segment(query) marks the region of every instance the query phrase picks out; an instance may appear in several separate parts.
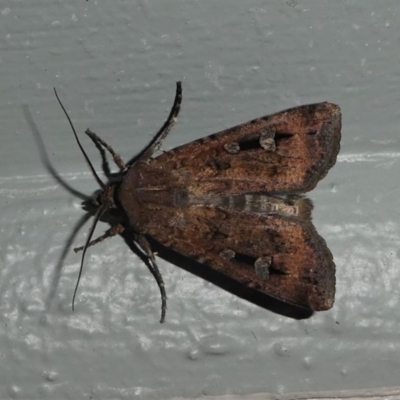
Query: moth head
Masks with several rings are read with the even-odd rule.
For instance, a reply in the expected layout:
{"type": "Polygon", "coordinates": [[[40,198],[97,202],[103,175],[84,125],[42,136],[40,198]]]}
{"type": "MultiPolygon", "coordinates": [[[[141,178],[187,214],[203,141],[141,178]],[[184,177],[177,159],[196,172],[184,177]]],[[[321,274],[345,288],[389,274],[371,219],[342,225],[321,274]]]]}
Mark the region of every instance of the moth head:
{"type": "Polygon", "coordinates": [[[103,221],[112,226],[119,224],[125,225],[125,215],[121,209],[120,205],[117,201],[117,191],[119,186],[119,182],[113,182],[107,184],[104,189],[95,192],[91,199],[92,215],[99,213],[99,220],[103,221]]]}
{"type": "Polygon", "coordinates": [[[93,195],[86,199],[82,203],[82,208],[87,212],[94,215],[101,207],[104,211],[104,215],[106,213],[115,214],[118,208],[115,202],[114,196],[116,187],[116,182],[106,184],[103,189],[96,190],[93,195]]]}

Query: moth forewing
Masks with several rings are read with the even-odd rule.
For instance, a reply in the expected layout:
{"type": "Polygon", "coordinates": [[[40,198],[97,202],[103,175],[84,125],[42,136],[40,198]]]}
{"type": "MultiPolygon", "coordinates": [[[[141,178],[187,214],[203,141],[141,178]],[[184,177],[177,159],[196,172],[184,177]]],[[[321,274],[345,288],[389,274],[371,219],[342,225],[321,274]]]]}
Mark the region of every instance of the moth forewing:
{"type": "Polygon", "coordinates": [[[128,172],[119,190],[119,198],[130,223],[165,246],[205,264],[245,285],[287,302],[317,311],[329,309],[333,305],[335,288],[335,267],[331,253],[311,223],[312,202],[298,194],[312,189],[334,163],[339,150],[341,119],[339,107],[329,102],[294,108],[252,121],[179,147],[145,163],[140,162],[128,172]]]}

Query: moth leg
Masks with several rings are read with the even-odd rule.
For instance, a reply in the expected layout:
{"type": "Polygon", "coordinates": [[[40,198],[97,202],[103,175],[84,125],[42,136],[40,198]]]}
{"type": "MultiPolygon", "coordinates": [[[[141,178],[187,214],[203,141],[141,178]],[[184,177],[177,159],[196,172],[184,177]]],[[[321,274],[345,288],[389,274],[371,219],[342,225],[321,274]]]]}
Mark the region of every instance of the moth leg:
{"type": "MultiPolygon", "coordinates": [[[[112,174],[111,173],[104,149],[100,143],[101,142],[97,141],[97,134],[96,137],[95,137],[88,134],[88,135],[91,139],[100,153],[102,161],[102,168],[104,173],[108,179],[110,179],[112,174]]],[[[90,131],[89,130],[88,128],[86,132],[90,131]]]]}
{"type": "Polygon", "coordinates": [[[161,145],[162,140],[166,137],[176,122],[180,109],[182,101],[182,84],[179,80],[176,84],[176,92],[174,102],[169,115],[167,119],[164,124],[156,135],[153,139],[143,151],[139,158],[142,162],[148,159],[152,156],[154,152],[158,150],[161,145]]]}
{"type": "Polygon", "coordinates": [[[112,157],[116,165],[119,167],[120,171],[126,170],[126,166],[124,162],[120,156],[112,149],[112,147],[105,142],[93,132],[89,129],[88,128],[85,132],[92,140],[95,144],[98,149],[101,144],[106,150],[108,150],[112,157]]]}
{"type": "MultiPolygon", "coordinates": [[[[104,234],[97,238],[89,242],[86,247],[90,247],[101,242],[105,239],[109,238],[118,234],[120,234],[125,230],[124,226],[120,224],[116,224],[106,231],[104,234]]],[[[85,246],[81,246],[79,247],[73,249],[76,253],[83,250],[85,246]]]]}
{"type": "Polygon", "coordinates": [[[135,234],[135,239],[145,254],[148,258],[151,267],[151,271],[157,283],[160,290],[162,303],[161,310],[161,314],[160,323],[163,323],[165,320],[166,311],[167,307],[167,297],[164,282],[161,274],[155,260],[154,254],[151,249],[150,245],[145,236],[139,234],[135,234]]]}

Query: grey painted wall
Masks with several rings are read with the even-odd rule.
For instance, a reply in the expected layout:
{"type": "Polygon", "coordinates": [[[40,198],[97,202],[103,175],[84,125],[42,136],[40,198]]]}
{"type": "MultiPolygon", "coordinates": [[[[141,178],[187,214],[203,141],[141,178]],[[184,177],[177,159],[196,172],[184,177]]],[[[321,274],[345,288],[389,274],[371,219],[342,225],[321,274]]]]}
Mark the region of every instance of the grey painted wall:
{"type": "MultiPolygon", "coordinates": [[[[174,0],[54,1],[3,1],[0,6],[0,102],[1,140],[0,151],[1,258],[0,277],[0,398],[155,398],[215,396],[229,394],[316,392],[398,386],[400,373],[400,313],[399,292],[400,270],[399,182],[400,160],[400,3],[396,0],[310,1],[174,0]],[[287,318],[246,301],[159,258],[169,297],[167,323],[159,325],[160,294],[151,274],[119,237],[89,251],[74,314],[71,310],[71,300],[81,257],[70,252],[57,276],[57,263],[77,220],[82,216],[80,201],[57,184],[44,167],[22,107],[28,106],[55,168],[74,187],[90,195],[96,188],[52,91],[56,85],[79,133],[90,127],[128,159],[141,149],[165,120],[173,99],[176,80],[183,80],[184,100],[179,122],[164,144],[166,150],[241,122],[299,104],[328,100],[340,105],[343,113],[342,148],[337,164],[312,193],[315,225],[330,247],[337,265],[337,297],[332,310],[301,320],[287,318]]],[[[83,137],[89,155],[98,160],[97,150],[83,137]]],[[[82,244],[88,226],[79,233],[76,244],[82,244]]],[[[98,234],[108,226],[99,225],[98,234]]]]}

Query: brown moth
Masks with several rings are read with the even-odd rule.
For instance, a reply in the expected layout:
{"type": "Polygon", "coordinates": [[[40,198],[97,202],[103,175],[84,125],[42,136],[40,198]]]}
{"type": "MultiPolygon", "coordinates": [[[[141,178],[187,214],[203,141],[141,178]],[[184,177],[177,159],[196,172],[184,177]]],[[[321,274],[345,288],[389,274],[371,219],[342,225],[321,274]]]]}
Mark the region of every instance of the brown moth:
{"type": "Polygon", "coordinates": [[[182,94],[181,82],[177,82],[175,100],[168,119],[149,145],[136,157],[125,164],[112,148],[90,130],[85,131],[101,152],[104,169],[109,181],[105,184],[100,180],[81,145],[67,113],[56,95],[71,125],[78,144],[102,190],[91,200],[97,211],[85,245],[75,250],[83,250],[80,272],[74,295],[74,301],[87,247],[127,230],[133,233],[134,239],[147,259],[161,291],[162,303],[161,322],[165,320],[166,294],[163,281],[147,237],[151,237],[163,245],[185,256],[200,262],[242,284],[285,302],[315,311],[327,310],[333,306],[335,289],[335,267],[332,255],[323,238],[319,236],[311,221],[312,202],[301,194],[313,189],[335,163],[340,146],[341,130],[341,113],[337,105],[326,102],[296,107],[257,119],[200,139],[152,157],[176,121],[181,106],[182,94]],[[115,224],[97,239],[91,240],[96,223],[102,215],[110,212],[118,218],[115,224]],[[121,172],[116,176],[109,173],[104,150],[109,152],[121,172]]]}

